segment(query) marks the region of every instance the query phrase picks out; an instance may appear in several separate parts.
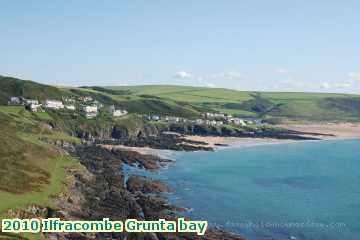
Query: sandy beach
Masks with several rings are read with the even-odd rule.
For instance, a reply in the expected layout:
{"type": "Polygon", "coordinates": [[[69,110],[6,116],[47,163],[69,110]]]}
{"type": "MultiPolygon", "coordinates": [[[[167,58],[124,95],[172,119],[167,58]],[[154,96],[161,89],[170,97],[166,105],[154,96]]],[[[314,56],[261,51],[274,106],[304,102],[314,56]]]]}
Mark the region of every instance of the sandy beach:
{"type": "MultiPolygon", "coordinates": [[[[335,136],[315,136],[322,139],[343,139],[356,138],[360,138],[360,123],[308,123],[310,124],[304,123],[299,124],[295,123],[286,123],[277,126],[287,129],[303,132],[323,134],[329,134],[335,136]]],[[[311,136],[311,134],[305,134],[305,136],[311,136]]]]}
{"type": "Polygon", "coordinates": [[[113,149],[121,149],[138,152],[138,153],[146,155],[151,155],[158,156],[162,158],[171,158],[171,157],[174,153],[175,152],[171,150],[157,149],[152,148],[148,147],[131,147],[123,145],[105,145],[101,144],[101,146],[105,148],[110,150],[113,149]]]}
{"type": "MultiPolygon", "coordinates": [[[[305,136],[311,136],[325,140],[347,139],[360,138],[360,124],[346,123],[308,123],[310,124],[303,123],[299,124],[289,123],[278,125],[278,126],[287,129],[306,133],[310,134],[302,134],[305,136]],[[324,134],[324,136],[320,135],[315,134],[324,134]]],[[[235,147],[239,148],[256,146],[261,145],[290,143],[300,142],[297,140],[290,140],[267,138],[250,138],[228,137],[207,136],[187,135],[183,137],[188,140],[195,141],[204,142],[208,145],[201,145],[204,146],[210,147],[216,150],[222,149],[228,147],[235,147]]],[[[165,158],[171,158],[175,151],[170,150],[155,149],[148,147],[132,147],[121,145],[101,145],[108,149],[119,148],[138,152],[142,154],[156,155],[165,158]]]]}
{"type": "Polygon", "coordinates": [[[280,139],[264,138],[250,138],[228,137],[222,137],[206,136],[202,136],[188,135],[184,137],[189,140],[195,141],[199,141],[204,142],[208,144],[207,146],[211,147],[215,149],[219,149],[229,147],[248,147],[260,145],[275,144],[290,143],[297,142],[294,140],[284,140],[280,139]],[[217,144],[226,145],[224,146],[218,146],[217,144]]]}

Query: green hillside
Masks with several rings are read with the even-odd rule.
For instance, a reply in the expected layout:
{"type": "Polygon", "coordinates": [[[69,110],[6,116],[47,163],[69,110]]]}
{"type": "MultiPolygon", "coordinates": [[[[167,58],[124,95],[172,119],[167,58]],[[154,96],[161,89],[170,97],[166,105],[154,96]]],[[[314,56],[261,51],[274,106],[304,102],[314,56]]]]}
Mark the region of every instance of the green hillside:
{"type": "Polygon", "coordinates": [[[259,117],[267,119],[307,121],[360,121],[360,95],[355,95],[324,93],[315,93],[249,92],[218,88],[193,87],[189,86],[157,85],[105,87],[97,86],[72,88],[48,86],[31,81],[25,81],[14,78],[0,76],[0,104],[6,104],[10,96],[20,96],[42,100],[47,98],[56,99],[66,96],[90,96],[106,105],[114,105],[125,109],[132,113],[149,114],[172,115],[189,118],[197,118],[201,112],[221,112],[243,117],[259,117]]]}
{"type": "Polygon", "coordinates": [[[155,96],[161,98],[189,104],[195,107],[228,113],[240,116],[257,116],[267,118],[278,118],[284,120],[317,121],[360,121],[360,95],[355,95],[324,93],[295,93],[265,92],[245,92],[226,89],[162,85],[153,85],[147,86],[143,86],[108,87],[108,89],[125,91],[130,92],[134,96],[155,96]]]}
{"type": "Polygon", "coordinates": [[[47,206],[53,206],[52,196],[60,192],[62,187],[65,176],[65,168],[76,165],[75,161],[63,154],[52,145],[39,140],[46,138],[50,139],[72,141],[77,142],[78,140],[59,132],[52,132],[39,126],[39,116],[28,112],[22,106],[16,107],[0,106],[0,119],[2,126],[0,129],[0,162],[1,166],[0,173],[0,217],[6,209],[23,207],[32,204],[37,204],[47,206]]]}
{"type": "Polygon", "coordinates": [[[41,84],[31,81],[22,80],[15,78],[10,77],[0,76],[0,105],[5,105],[8,101],[10,96],[21,96],[27,98],[35,98],[39,100],[44,100],[48,98],[55,99],[61,99],[61,96],[68,95],[55,87],[41,84]]]}

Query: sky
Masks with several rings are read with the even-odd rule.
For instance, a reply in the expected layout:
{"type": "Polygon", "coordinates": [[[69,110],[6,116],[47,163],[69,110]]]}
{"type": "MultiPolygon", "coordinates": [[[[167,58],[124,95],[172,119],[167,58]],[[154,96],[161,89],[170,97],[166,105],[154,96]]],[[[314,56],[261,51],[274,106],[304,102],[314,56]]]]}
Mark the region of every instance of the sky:
{"type": "Polygon", "coordinates": [[[240,90],[340,92],[360,94],[360,1],[356,0],[203,0],[132,0],[112,1],[80,0],[72,1],[54,0],[50,1],[40,0],[34,1],[0,0],[0,74],[27,79],[49,84],[72,86],[97,85],[107,86],[112,85],[171,84],[229,88],[240,90]]]}

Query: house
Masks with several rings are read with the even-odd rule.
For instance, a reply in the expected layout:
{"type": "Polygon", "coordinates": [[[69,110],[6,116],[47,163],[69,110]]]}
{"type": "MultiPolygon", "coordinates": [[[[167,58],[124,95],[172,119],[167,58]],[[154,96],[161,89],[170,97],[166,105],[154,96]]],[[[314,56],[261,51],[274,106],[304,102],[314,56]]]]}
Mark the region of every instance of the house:
{"type": "Polygon", "coordinates": [[[166,117],[165,120],[172,123],[177,123],[181,120],[180,119],[179,117],[171,116],[170,117],[166,117]]]}
{"type": "Polygon", "coordinates": [[[112,113],[114,117],[119,117],[127,115],[129,113],[125,110],[114,110],[112,113]]]}
{"type": "Polygon", "coordinates": [[[90,96],[80,96],[78,99],[83,102],[88,102],[93,101],[93,98],[90,96]]]}
{"type": "Polygon", "coordinates": [[[35,104],[33,105],[38,105],[39,104],[38,100],[32,99],[23,99],[23,103],[26,105],[35,104]]]}
{"type": "Polygon", "coordinates": [[[31,103],[29,104],[27,104],[25,108],[30,111],[33,112],[37,112],[41,111],[41,106],[43,105],[39,104],[35,104],[31,103]]]}
{"type": "Polygon", "coordinates": [[[246,122],[242,119],[238,118],[233,118],[232,121],[232,123],[236,124],[234,125],[246,126],[246,122]]]}
{"type": "Polygon", "coordinates": [[[205,121],[206,125],[212,126],[216,126],[217,122],[218,121],[212,120],[207,120],[205,121]]]}
{"type": "Polygon", "coordinates": [[[216,126],[222,126],[224,124],[223,121],[216,121],[216,126]]]}
{"type": "Polygon", "coordinates": [[[205,113],[205,118],[209,119],[210,118],[214,118],[214,114],[212,113],[207,113],[209,112],[205,113]]]}
{"type": "Polygon", "coordinates": [[[68,97],[64,97],[62,98],[64,103],[73,104],[76,102],[74,98],[68,97]]]}
{"type": "Polygon", "coordinates": [[[65,105],[65,108],[69,110],[75,111],[76,109],[77,108],[73,105],[65,105]]]}
{"type": "Polygon", "coordinates": [[[92,106],[83,106],[82,108],[82,112],[84,116],[88,119],[90,119],[96,117],[98,113],[98,109],[96,105],[95,107],[94,105],[92,106]]]}
{"type": "Polygon", "coordinates": [[[249,124],[260,125],[263,123],[262,119],[254,118],[244,118],[245,123],[249,124]]]}
{"type": "Polygon", "coordinates": [[[220,119],[224,119],[225,117],[226,116],[222,113],[217,113],[213,114],[214,116],[214,118],[220,119]]]}
{"type": "Polygon", "coordinates": [[[10,97],[10,101],[8,101],[8,105],[20,105],[21,103],[21,99],[18,97],[10,97]]]}
{"type": "Polygon", "coordinates": [[[120,117],[128,114],[128,111],[119,109],[116,109],[114,105],[111,105],[109,108],[110,113],[114,116],[112,117],[120,117]]]}
{"type": "Polygon", "coordinates": [[[46,100],[45,103],[44,107],[46,108],[55,109],[63,109],[64,107],[63,103],[61,101],[53,100],[46,100]]]}
{"type": "Polygon", "coordinates": [[[160,116],[156,115],[153,115],[151,118],[151,120],[155,121],[159,121],[160,120],[160,116]]]}
{"type": "Polygon", "coordinates": [[[204,123],[204,120],[202,119],[197,119],[196,118],[195,123],[200,125],[204,123]]]}

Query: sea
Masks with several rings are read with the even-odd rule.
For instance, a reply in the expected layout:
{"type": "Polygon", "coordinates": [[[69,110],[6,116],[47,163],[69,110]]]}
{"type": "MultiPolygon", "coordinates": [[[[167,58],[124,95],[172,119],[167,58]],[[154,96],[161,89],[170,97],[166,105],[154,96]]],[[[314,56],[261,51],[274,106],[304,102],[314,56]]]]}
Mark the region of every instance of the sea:
{"type": "Polygon", "coordinates": [[[179,206],[187,207],[188,211],[180,214],[199,220],[207,220],[211,226],[223,228],[240,234],[251,240],[268,240],[272,239],[281,240],[360,240],[360,140],[332,140],[330,141],[315,141],[257,146],[244,148],[228,148],[212,152],[195,152],[177,153],[172,156],[176,161],[168,167],[157,173],[153,173],[151,177],[166,181],[176,192],[167,196],[171,202],[179,206]]]}

